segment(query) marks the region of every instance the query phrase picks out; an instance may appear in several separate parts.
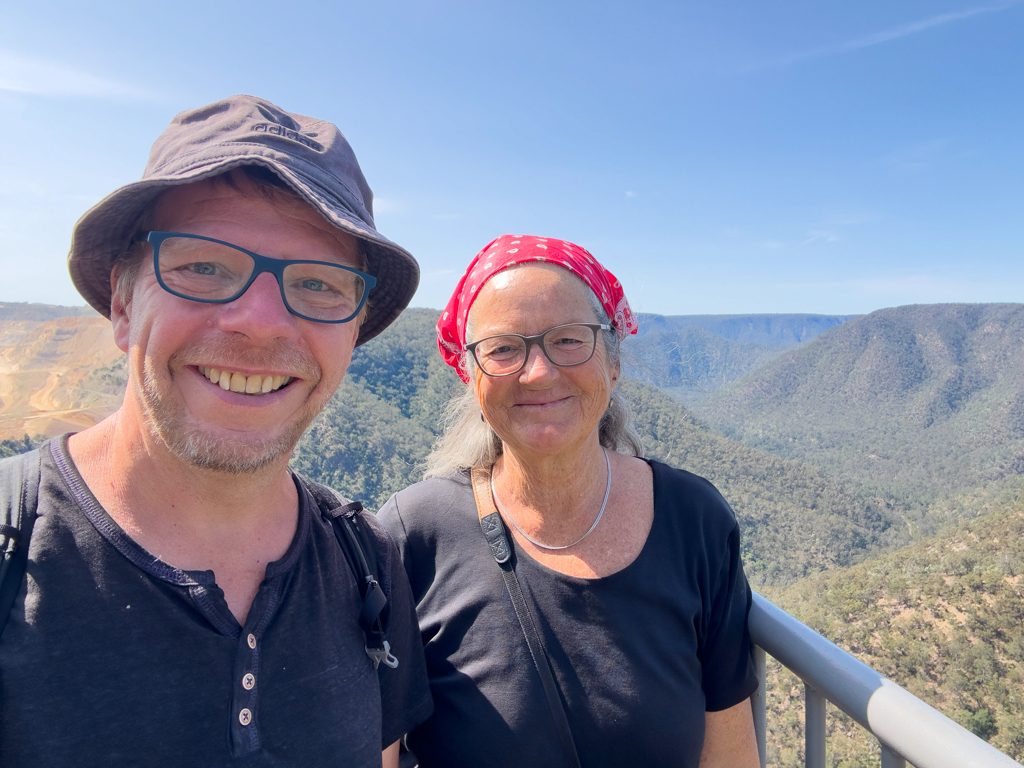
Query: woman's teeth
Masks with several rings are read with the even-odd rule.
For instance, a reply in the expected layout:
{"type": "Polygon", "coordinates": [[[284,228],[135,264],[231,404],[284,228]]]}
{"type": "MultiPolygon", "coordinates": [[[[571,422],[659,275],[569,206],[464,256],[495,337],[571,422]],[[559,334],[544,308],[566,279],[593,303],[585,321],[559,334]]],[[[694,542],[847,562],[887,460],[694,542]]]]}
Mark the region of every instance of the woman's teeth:
{"type": "Polygon", "coordinates": [[[258,374],[248,375],[238,372],[200,366],[198,370],[213,383],[218,384],[222,389],[240,393],[253,394],[268,393],[274,391],[291,382],[293,377],[278,375],[262,375],[258,374]]]}

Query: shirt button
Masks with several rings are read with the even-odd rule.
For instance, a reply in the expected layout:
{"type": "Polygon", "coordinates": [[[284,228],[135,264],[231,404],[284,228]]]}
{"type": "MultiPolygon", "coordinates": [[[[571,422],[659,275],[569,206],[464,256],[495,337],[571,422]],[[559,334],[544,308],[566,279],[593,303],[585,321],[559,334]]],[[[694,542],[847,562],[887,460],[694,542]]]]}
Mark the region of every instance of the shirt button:
{"type": "Polygon", "coordinates": [[[254,687],[255,683],[255,677],[250,673],[248,673],[243,676],[242,681],[242,685],[246,690],[250,690],[254,687]]]}
{"type": "Polygon", "coordinates": [[[252,712],[247,708],[243,708],[239,713],[239,721],[244,727],[250,724],[252,717],[252,712]]]}
{"type": "Polygon", "coordinates": [[[254,635],[250,633],[247,638],[247,642],[250,649],[256,649],[256,639],[254,635]]]}

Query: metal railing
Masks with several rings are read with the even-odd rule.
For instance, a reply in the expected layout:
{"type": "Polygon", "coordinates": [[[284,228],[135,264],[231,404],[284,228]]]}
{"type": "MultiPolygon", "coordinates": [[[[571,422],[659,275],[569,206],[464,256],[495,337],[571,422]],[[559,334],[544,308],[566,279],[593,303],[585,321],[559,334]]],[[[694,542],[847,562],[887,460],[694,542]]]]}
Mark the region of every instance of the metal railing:
{"type": "Polygon", "coordinates": [[[874,735],[880,744],[882,768],[903,768],[909,763],[917,768],[1023,768],[1018,763],[841,649],[755,592],[749,622],[760,686],[754,698],[754,716],[762,768],[766,767],[766,652],[803,680],[805,687],[805,764],[807,768],[826,768],[826,701],[831,702],[874,735]]]}

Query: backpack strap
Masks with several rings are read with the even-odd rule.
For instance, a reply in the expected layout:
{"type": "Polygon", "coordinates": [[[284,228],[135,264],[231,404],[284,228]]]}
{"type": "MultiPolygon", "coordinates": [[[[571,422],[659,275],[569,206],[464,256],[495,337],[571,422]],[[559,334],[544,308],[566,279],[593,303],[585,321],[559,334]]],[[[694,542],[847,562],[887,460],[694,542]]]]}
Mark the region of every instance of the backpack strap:
{"type": "Polygon", "coordinates": [[[392,653],[386,637],[388,618],[387,606],[388,601],[377,577],[379,566],[375,548],[370,544],[371,533],[367,531],[368,525],[363,516],[365,512],[360,502],[348,501],[329,488],[302,477],[303,484],[316,501],[323,517],[329,521],[350,568],[358,583],[362,600],[359,621],[365,637],[365,651],[373,662],[375,670],[381,662],[393,669],[399,665],[399,661],[392,653]]]}
{"type": "Polygon", "coordinates": [[[566,766],[570,768],[580,768],[581,765],[565,710],[560,698],[558,686],[553,675],[540,631],[537,626],[529,605],[521,589],[511,557],[512,550],[504,523],[494,501],[490,483],[491,469],[478,467],[471,470],[471,480],[480,524],[492,555],[501,571],[504,582],[543,688],[562,748],[566,766]]]}
{"type": "Polygon", "coordinates": [[[38,448],[26,453],[0,460],[0,559],[0,636],[2,634],[21,587],[27,565],[29,542],[36,515],[41,474],[41,456],[38,448]]]}

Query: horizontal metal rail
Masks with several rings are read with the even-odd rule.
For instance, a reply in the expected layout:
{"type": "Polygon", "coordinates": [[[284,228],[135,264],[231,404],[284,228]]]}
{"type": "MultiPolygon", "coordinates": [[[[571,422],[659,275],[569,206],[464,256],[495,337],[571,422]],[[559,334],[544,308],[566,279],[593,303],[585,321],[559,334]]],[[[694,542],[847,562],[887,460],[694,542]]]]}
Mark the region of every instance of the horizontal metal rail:
{"type": "Polygon", "coordinates": [[[825,701],[832,703],[873,734],[880,744],[882,768],[902,768],[906,761],[918,768],[1023,768],[1018,763],[838,647],[755,592],[749,622],[761,687],[753,703],[762,767],[765,763],[766,709],[764,695],[764,651],[803,679],[806,687],[805,756],[807,766],[825,766],[825,701]]]}

